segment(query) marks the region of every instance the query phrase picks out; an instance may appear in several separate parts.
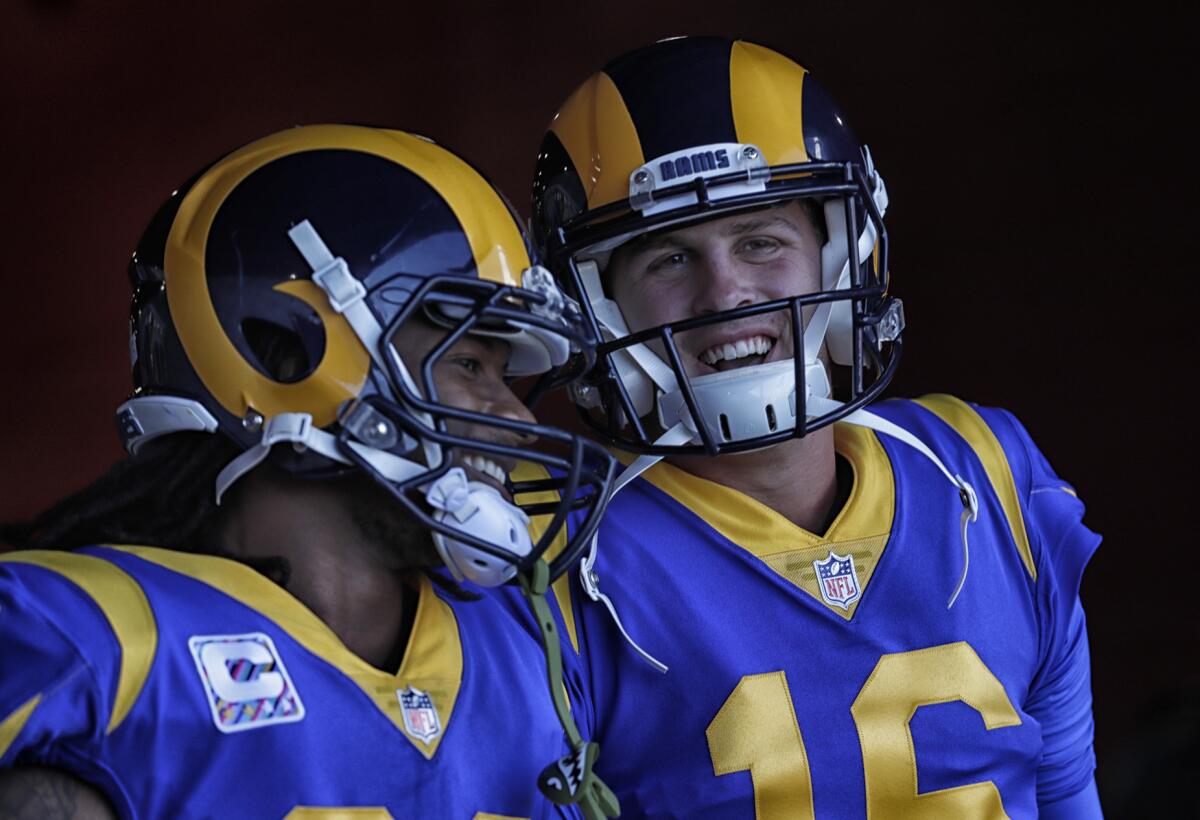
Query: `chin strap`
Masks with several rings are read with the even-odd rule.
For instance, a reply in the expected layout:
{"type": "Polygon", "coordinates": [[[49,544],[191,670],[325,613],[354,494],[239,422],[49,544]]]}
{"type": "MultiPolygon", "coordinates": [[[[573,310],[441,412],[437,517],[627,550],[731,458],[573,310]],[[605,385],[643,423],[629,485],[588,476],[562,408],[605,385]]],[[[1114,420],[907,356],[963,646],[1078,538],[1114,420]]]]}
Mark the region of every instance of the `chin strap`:
{"type": "Polygon", "coordinates": [[[554,618],[545,597],[549,582],[549,571],[545,562],[539,558],[528,573],[522,571],[518,576],[523,595],[528,601],[538,624],[546,660],[549,689],[554,708],[571,750],[566,756],[553,762],[542,771],[538,778],[538,787],[553,803],[561,805],[577,804],[586,820],[618,817],[620,811],[619,800],[593,769],[600,750],[597,743],[584,740],[571,714],[565,695],[560,639],[554,618]]]}
{"type": "MultiPolygon", "coordinates": [[[[599,528],[592,538],[588,552],[580,564],[580,579],[585,592],[592,601],[601,603],[605,606],[624,639],[635,652],[660,673],[667,673],[668,667],[645,650],[629,635],[622,622],[611,599],[599,589],[599,575],[594,569],[597,553],[599,528]]],[[[662,459],[660,455],[640,455],[616,477],[609,501],[625,486],[662,459]]],[[[680,422],[655,441],[655,445],[676,445],[690,442],[694,436],[685,423],[680,422]]]]}
{"type": "MultiPolygon", "coordinates": [[[[233,483],[266,459],[275,444],[288,442],[299,451],[311,450],[336,463],[352,464],[338,449],[336,436],[313,425],[311,415],[306,413],[281,413],[263,422],[261,441],[241,453],[222,469],[216,479],[216,503],[219,505],[224,494],[233,483]]],[[[351,447],[386,478],[396,482],[404,481],[426,471],[426,467],[387,452],[355,442],[349,442],[351,447]]]]}
{"type": "Polygon", "coordinates": [[[462,467],[453,467],[442,477],[425,488],[426,500],[435,511],[435,519],[450,529],[503,547],[513,557],[505,559],[437,531],[432,533],[435,548],[456,581],[468,580],[480,586],[495,587],[504,584],[516,574],[516,562],[528,555],[532,549],[528,516],[519,508],[505,500],[495,488],[478,481],[469,481],[462,467]]]}

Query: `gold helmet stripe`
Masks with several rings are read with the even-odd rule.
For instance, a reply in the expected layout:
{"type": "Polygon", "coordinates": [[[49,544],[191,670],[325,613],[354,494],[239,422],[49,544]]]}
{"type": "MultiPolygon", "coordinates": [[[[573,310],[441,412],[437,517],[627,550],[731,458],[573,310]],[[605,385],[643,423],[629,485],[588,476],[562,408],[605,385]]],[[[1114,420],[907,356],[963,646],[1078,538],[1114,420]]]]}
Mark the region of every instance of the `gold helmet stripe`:
{"type": "Polygon", "coordinates": [[[639,137],[629,112],[615,84],[607,74],[597,73],[590,78],[566,100],[549,127],[558,137],[571,159],[587,197],[587,207],[591,209],[629,198],[629,174],[645,162],[639,137]]]}
{"type": "Polygon", "coordinates": [[[283,412],[308,412],[318,427],[333,423],[338,405],[360,392],[369,372],[370,358],[346,320],[331,309],[324,293],[307,279],[281,283],[276,289],[303,300],[317,312],[325,328],[326,344],[322,360],[308,377],[291,384],[280,383],[258,372],[241,354],[223,330],[210,296],[205,271],[205,251],[210,228],[223,202],[244,179],[268,163],[292,154],[320,149],[355,150],[393,160],[422,178],[445,200],[466,232],[481,279],[514,284],[530,261],[517,225],[489,184],[466,163],[427,140],[406,133],[351,126],[327,125],[292,129],[266,137],[231,153],[208,170],[185,196],[168,237],[165,259],[168,304],[180,340],[201,381],[223,407],[237,417],[251,408],[269,418],[283,412]]]}
{"type": "Polygon", "coordinates": [[[738,142],[756,144],[770,165],[809,162],[803,136],[802,107],[803,82],[806,70],[791,60],[770,49],[750,43],[740,41],[733,43],[730,59],[730,93],[732,110],[738,142]]]}
{"type": "Polygon", "coordinates": [[[472,251],[479,277],[484,280],[506,285],[520,286],[522,274],[531,264],[526,245],[517,222],[495,190],[475,169],[457,156],[429,140],[401,131],[373,131],[368,133],[393,140],[391,145],[370,146],[370,151],[395,160],[426,181],[447,203],[465,232],[472,251]]]}

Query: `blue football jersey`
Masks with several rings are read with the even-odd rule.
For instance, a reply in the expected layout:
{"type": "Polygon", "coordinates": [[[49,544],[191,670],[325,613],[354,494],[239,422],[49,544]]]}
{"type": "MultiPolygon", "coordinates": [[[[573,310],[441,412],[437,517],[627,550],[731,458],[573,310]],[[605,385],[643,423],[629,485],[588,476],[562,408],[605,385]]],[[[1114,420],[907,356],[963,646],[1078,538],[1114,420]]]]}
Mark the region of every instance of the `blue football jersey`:
{"type": "Polygon", "coordinates": [[[132,818],[316,818],[353,816],[357,818],[534,818],[569,816],[540,795],[535,782],[540,769],[565,753],[565,742],[546,689],[544,655],[528,624],[506,615],[491,595],[469,603],[443,598],[426,577],[420,579],[420,599],[409,642],[398,672],[380,671],[353,655],[321,620],[283,589],[239,562],[148,547],[104,547],[68,552],[30,551],[0,555],[0,766],[43,765],[64,769],[101,788],[121,816],[132,818]]]}
{"type": "Polygon", "coordinates": [[[1094,788],[1090,682],[1086,634],[1078,593],[1083,568],[1100,540],[1080,523],[1084,508],[1071,488],[1057,477],[1013,416],[943,396],[876,404],[874,411],[920,437],[950,469],[970,482],[978,494],[979,516],[968,528],[969,572],[953,607],[947,607],[965,566],[960,495],[929,459],[900,441],[843,423],[834,428],[837,451],[854,468],[850,497],[824,535],[810,533],[737,491],[659,463],[616,495],[600,528],[598,580],[631,636],[670,668],[665,675],[654,670],[626,646],[608,613],[575,588],[557,586],[583,718],[601,747],[597,771],[618,794],[625,817],[748,818],[1035,818],[1042,808],[1094,788]]]}

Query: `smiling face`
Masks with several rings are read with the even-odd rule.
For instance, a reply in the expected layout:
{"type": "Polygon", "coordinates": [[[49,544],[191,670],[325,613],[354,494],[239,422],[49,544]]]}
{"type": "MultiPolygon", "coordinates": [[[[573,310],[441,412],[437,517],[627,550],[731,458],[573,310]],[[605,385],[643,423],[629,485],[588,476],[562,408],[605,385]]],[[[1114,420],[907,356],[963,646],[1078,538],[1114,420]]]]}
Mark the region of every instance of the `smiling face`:
{"type": "MultiPolygon", "coordinates": [[[[509,343],[493,337],[468,335],[459,339],[433,364],[432,373],[438,402],[452,407],[528,423],[536,423],[535,417],[511,390],[505,374],[511,351],[509,343]]],[[[405,323],[392,341],[416,383],[421,384],[421,365],[425,358],[447,335],[446,331],[418,317],[405,323]]],[[[452,459],[466,470],[469,479],[495,486],[507,500],[512,501],[511,495],[505,485],[508,474],[516,465],[515,460],[496,455],[456,450],[452,454],[452,459]]],[[[450,418],[447,422],[447,431],[461,437],[522,447],[530,446],[535,439],[510,431],[450,418]]]]}
{"type": "MultiPolygon", "coordinates": [[[[611,292],[633,333],[663,324],[821,290],[821,238],[806,209],[795,201],[784,205],[721,218],[633,240],[614,251],[608,271],[611,292]]],[[[674,337],[689,377],[790,358],[794,350],[791,322],[786,312],[780,311],[690,330],[674,337]]]]}

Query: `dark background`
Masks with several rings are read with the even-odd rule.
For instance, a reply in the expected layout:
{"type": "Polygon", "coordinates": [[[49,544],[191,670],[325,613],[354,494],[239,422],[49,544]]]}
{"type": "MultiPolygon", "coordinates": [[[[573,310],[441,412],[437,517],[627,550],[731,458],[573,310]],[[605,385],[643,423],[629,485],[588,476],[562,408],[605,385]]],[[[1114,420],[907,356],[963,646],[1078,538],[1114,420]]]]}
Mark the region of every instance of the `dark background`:
{"type": "Polygon", "coordinates": [[[528,182],[541,133],[558,103],[588,74],[622,51],[674,34],[733,34],[772,45],[813,68],[872,150],[889,186],[894,288],[905,300],[910,330],[894,396],[939,391],[1012,409],[1089,506],[1087,522],[1106,537],[1082,584],[1091,629],[1100,785],[1110,816],[1151,816],[1153,801],[1183,788],[1179,776],[1200,771],[1197,749],[1200,625],[1194,609],[1193,428],[1189,397],[1195,262],[1191,134],[1184,126],[1197,102],[1191,20],[1179,4],[1065,8],[854,2],[530,3],[526,4],[226,2],[180,4],[9,0],[0,14],[0,179],[4,203],[0,220],[0,390],[0,521],[28,515],[89,481],[121,455],[110,416],[128,389],[126,262],[143,226],[172,188],[219,154],[284,126],[331,121],[385,124],[425,133],[474,160],[528,214],[528,182]]]}

